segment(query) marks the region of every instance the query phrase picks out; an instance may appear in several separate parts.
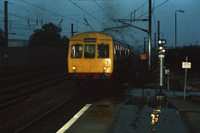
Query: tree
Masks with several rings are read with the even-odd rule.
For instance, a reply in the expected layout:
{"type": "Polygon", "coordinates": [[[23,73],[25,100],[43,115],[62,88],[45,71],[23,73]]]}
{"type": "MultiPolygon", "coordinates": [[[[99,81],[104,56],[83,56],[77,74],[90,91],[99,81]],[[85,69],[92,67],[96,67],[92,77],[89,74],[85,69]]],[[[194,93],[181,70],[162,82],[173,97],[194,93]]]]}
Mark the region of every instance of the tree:
{"type": "Polygon", "coordinates": [[[61,46],[65,46],[61,38],[61,35],[60,34],[62,30],[61,28],[57,26],[52,23],[48,23],[48,24],[43,25],[42,29],[38,29],[34,30],[34,33],[30,36],[29,41],[29,45],[32,46],[59,46],[57,47],[61,46]]]}
{"type": "Polygon", "coordinates": [[[0,29],[0,47],[3,46],[5,46],[5,42],[4,33],[2,29],[0,29]]]}
{"type": "Polygon", "coordinates": [[[66,56],[67,55],[68,55],[69,42],[69,39],[65,36],[63,36],[62,38],[63,44],[64,42],[65,47],[67,50],[66,56]]]}

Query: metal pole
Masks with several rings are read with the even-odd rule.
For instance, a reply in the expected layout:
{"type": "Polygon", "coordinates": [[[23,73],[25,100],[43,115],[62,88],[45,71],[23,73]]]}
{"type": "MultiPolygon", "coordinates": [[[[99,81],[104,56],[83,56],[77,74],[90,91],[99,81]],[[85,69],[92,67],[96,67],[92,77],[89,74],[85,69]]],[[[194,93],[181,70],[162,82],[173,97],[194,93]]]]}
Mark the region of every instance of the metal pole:
{"type": "Polygon", "coordinates": [[[177,12],[175,12],[175,49],[177,46],[177,14],[176,16],[177,12]]]}
{"type": "Polygon", "coordinates": [[[158,21],[158,40],[160,40],[160,21],[158,21]]]}
{"type": "Polygon", "coordinates": [[[151,69],[151,9],[152,11],[151,7],[152,8],[151,4],[151,0],[149,0],[149,53],[148,51],[149,55],[148,58],[149,56],[148,68],[150,72],[151,69]]]}
{"type": "Polygon", "coordinates": [[[145,38],[147,37],[144,37],[144,53],[146,53],[146,41],[145,38]]]}
{"type": "Polygon", "coordinates": [[[165,55],[159,55],[160,57],[160,85],[162,88],[163,84],[163,56],[165,55]]]}
{"type": "Polygon", "coordinates": [[[4,26],[5,30],[4,28],[5,32],[5,67],[8,68],[8,1],[4,1],[4,5],[5,7],[4,8],[5,12],[4,10],[5,19],[4,23],[5,25],[4,24],[5,28],[4,26]]]}
{"type": "Polygon", "coordinates": [[[156,33],[154,33],[154,43],[155,51],[157,47],[156,40],[156,33]]]}
{"type": "Polygon", "coordinates": [[[169,92],[169,74],[167,74],[167,89],[169,92]]]}
{"type": "MultiPolygon", "coordinates": [[[[186,98],[186,91],[187,79],[187,69],[185,69],[185,78],[184,91],[184,101],[186,98]]],[[[186,56],[186,63],[188,60],[188,56],[186,56]]]]}
{"type": "Polygon", "coordinates": [[[159,55],[160,65],[160,78],[159,82],[160,80],[159,85],[159,94],[162,95],[163,93],[163,65],[164,59],[164,55],[159,55]]]}

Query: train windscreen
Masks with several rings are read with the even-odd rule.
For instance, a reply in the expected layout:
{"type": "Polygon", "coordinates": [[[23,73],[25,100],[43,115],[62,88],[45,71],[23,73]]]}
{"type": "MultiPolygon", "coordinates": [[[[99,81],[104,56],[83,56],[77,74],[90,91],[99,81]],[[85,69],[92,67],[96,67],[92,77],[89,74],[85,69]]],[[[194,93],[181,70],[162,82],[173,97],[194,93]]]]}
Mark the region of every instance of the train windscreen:
{"type": "Polygon", "coordinates": [[[98,58],[109,58],[109,45],[107,44],[101,44],[99,45],[98,46],[98,52],[97,55],[98,53],[98,58]]]}
{"type": "Polygon", "coordinates": [[[95,45],[93,44],[89,44],[91,45],[85,45],[84,50],[84,58],[95,58],[95,45]]]}
{"type": "Polygon", "coordinates": [[[84,47],[80,44],[74,44],[73,46],[72,44],[71,51],[71,58],[82,58],[82,47],[84,47]]]}

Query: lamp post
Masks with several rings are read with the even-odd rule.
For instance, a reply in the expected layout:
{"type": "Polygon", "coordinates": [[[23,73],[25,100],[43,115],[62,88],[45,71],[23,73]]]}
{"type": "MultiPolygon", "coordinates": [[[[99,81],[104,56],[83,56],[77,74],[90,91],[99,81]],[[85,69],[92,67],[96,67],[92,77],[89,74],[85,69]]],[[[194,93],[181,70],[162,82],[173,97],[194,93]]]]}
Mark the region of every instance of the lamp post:
{"type": "Polygon", "coordinates": [[[177,46],[177,12],[185,13],[184,12],[184,10],[176,10],[175,13],[175,49],[177,46]]]}

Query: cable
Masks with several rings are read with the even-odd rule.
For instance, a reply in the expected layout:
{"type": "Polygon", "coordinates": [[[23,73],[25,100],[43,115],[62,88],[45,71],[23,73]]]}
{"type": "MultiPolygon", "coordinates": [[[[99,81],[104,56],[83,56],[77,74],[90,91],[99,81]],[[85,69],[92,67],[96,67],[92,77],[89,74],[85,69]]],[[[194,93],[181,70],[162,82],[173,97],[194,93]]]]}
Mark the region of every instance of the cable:
{"type": "Polygon", "coordinates": [[[16,5],[10,2],[7,3],[9,4],[19,8],[20,9],[26,10],[26,11],[28,10],[24,8],[24,7],[16,5]]]}
{"type": "MultiPolygon", "coordinates": [[[[27,16],[23,16],[15,13],[7,13],[11,16],[12,16],[25,20],[30,21],[28,20],[32,21],[36,21],[36,19],[31,18],[30,19],[28,14],[28,18],[27,16]]],[[[43,8],[40,9],[45,10],[51,13],[53,13],[57,15],[62,16],[62,15],[57,14],[53,12],[43,8]]],[[[22,1],[33,6],[40,8],[40,7],[24,1],[22,1]]],[[[19,8],[21,7],[9,2],[10,5],[11,3],[11,5],[19,8]]],[[[64,27],[66,26],[62,25],[63,30],[65,28],[66,29],[70,29],[67,27],[66,28],[64,27]]],[[[26,10],[24,7],[23,9],[25,10],[29,13],[29,10],[26,10]]],[[[14,22],[14,23],[18,23],[16,21],[8,20],[14,22]]],[[[50,20],[54,20],[54,21],[59,19],[52,19],[50,20]]],[[[38,18],[37,16],[37,20],[38,22],[38,18]]],[[[27,27],[29,26],[25,25],[23,26],[27,26],[27,27]]],[[[28,27],[30,28],[33,26],[28,27]]],[[[46,20],[48,20],[47,18],[46,20]]],[[[83,24],[85,24],[84,22],[83,24]]]]}
{"type": "Polygon", "coordinates": [[[153,9],[154,10],[159,7],[163,5],[164,4],[170,0],[166,0],[166,1],[162,3],[153,9]]]}
{"type": "Polygon", "coordinates": [[[16,17],[23,19],[28,20],[26,17],[13,13],[8,13],[8,15],[16,17]]]}
{"type": "MultiPolygon", "coordinates": [[[[131,12],[131,14],[132,14],[137,11],[141,8],[148,3],[148,0],[137,9],[133,11],[135,12],[131,12]]],[[[126,17],[124,18],[127,18],[129,16],[131,16],[129,15],[126,17]]]]}
{"type": "Polygon", "coordinates": [[[155,0],[153,2],[153,10],[155,6],[155,0]]]}
{"type": "Polygon", "coordinates": [[[106,12],[95,0],[93,0],[105,13],[112,19],[114,18],[106,12]]]}
{"type": "MultiPolygon", "coordinates": [[[[57,13],[49,10],[41,7],[28,2],[23,0],[19,0],[27,4],[31,5],[35,7],[43,10],[54,14],[59,16],[63,18],[63,17],[67,19],[67,20],[71,20],[76,21],[76,20],[70,18],[57,13]]],[[[79,23],[84,24],[86,23],[79,22],[79,23]]]]}
{"type": "MultiPolygon", "coordinates": [[[[153,11],[164,4],[170,0],[166,0],[166,1],[162,3],[153,9],[151,10],[153,11]]],[[[138,19],[145,15],[149,13],[150,12],[147,12],[143,14],[139,17],[138,18],[138,19]]]]}
{"type": "Polygon", "coordinates": [[[135,11],[139,10],[141,8],[149,2],[149,0],[146,1],[146,2],[137,9],[135,11]]]}
{"type": "Polygon", "coordinates": [[[79,6],[74,2],[73,2],[70,0],[69,0],[70,2],[79,8],[90,16],[94,19],[101,23],[105,26],[108,27],[110,26],[107,26],[107,25],[96,18],[85,10],[79,6]]]}
{"type": "MultiPolygon", "coordinates": [[[[86,23],[79,21],[76,20],[65,16],[57,13],[49,10],[41,7],[25,1],[23,0],[19,0],[25,3],[35,7],[43,10],[51,13],[52,15],[52,13],[61,17],[63,18],[61,19],[66,18],[64,21],[71,21],[69,20],[75,21],[80,23],[78,24],[86,25],[86,23]]],[[[62,24],[62,29],[64,27],[62,24]]],[[[46,18],[45,20],[47,20],[46,18]]],[[[51,18],[50,20],[52,20],[51,18]]],[[[82,27],[81,25],[80,27],[82,27]]],[[[67,29],[69,29],[68,27],[67,29]]],[[[54,20],[55,20],[55,19],[54,18],[54,20]]],[[[59,20],[59,22],[60,22],[60,21],[59,20]]]]}

